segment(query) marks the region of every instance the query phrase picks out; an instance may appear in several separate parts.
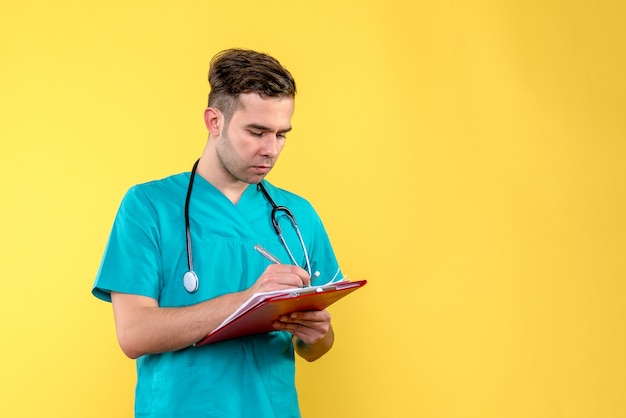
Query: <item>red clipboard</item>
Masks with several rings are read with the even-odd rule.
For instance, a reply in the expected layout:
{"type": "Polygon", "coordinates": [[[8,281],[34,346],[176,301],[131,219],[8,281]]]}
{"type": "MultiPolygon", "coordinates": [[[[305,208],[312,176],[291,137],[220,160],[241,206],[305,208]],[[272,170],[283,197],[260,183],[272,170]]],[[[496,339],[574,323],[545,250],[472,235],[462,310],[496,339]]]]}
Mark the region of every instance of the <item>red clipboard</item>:
{"type": "Polygon", "coordinates": [[[278,320],[280,316],[295,312],[317,310],[322,310],[366,284],[366,280],[360,281],[350,281],[340,282],[323,286],[304,288],[258,295],[253,296],[219,326],[195,345],[199,346],[239,337],[276,331],[272,326],[272,322],[278,320]]]}

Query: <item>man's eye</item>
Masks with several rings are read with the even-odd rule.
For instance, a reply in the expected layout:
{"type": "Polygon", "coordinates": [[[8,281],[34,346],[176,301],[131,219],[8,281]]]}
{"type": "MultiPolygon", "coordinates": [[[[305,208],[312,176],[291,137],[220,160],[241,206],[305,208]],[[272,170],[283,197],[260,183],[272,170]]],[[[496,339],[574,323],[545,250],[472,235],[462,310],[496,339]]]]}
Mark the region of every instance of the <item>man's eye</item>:
{"type": "Polygon", "coordinates": [[[261,137],[263,134],[263,132],[261,131],[250,131],[250,134],[257,137],[261,137]]]}

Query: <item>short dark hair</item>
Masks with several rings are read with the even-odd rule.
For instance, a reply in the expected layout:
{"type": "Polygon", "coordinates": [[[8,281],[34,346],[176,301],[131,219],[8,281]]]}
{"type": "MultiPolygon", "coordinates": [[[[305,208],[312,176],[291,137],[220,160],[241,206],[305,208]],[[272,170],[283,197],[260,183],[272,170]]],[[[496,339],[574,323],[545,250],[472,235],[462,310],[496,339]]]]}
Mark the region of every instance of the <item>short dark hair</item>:
{"type": "Polygon", "coordinates": [[[267,97],[295,97],[296,91],[295,81],[289,71],[280,64],[278,60],[266,54],[250,50],[238,49],[227,49],[215,55],[211,61],[208,78],[211,89],[208,101],[208,106],[218,108],[228,121],[239,105],[238,97],[242,94],[254,92],[267,97]]]}

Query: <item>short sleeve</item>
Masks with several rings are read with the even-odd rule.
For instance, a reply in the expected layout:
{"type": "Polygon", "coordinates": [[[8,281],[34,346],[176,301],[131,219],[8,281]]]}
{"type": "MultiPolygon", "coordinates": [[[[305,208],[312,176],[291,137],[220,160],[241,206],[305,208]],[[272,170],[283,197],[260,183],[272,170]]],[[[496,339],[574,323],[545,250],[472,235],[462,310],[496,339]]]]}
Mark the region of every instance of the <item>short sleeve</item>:
{"type": "Polygon", "coordinates": [[[137,185],[128,191],[122,201],[115,219],[92,291],[93,295],[103,300],[111,302],[110,292],[116,292],[134,294],[150,297],[158,300],[160,279],[162,266],[160,254],[157,212],[154,206],[137,185]]]}
{"type": "Polygon", "coordinates": [[[311,217],[313,234],[309,245],[312,267],[313,272],[317,271],[321,274],[312,284],[319,285],[326,284],[332,281],[338,281],[343,277],[329,237],[322,221],[311,205],[311,217]]]}

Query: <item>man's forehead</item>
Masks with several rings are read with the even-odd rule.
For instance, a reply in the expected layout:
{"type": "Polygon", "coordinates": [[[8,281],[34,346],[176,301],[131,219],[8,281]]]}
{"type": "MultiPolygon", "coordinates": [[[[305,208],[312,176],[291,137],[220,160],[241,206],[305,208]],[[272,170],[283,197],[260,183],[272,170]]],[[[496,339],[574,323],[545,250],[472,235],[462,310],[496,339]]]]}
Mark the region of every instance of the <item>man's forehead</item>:
{"type": "Polygon", "coordinates": [[[294,97],[288,96],[268,96],[254,92],[250,92],[238,95],[238,108],[245,108],[248,106],[262,105],[266,104],[281,103],[294,103],[294,97]]]}
{"type": "Polygon", "coordinates": [[[245,96],[241,94],[239,104],[233,114],[233,118],[237,119],[246,125],[251,125],[253,124],[270,128],[276,128],[276,126],[272,127],[268,125],[281,125],[280,129],[287,130],[291,127],[291,119],[294,109],[294,99],[291,97],[273,97],[261,96],[256,93],[247,93],[245,96]]]}

